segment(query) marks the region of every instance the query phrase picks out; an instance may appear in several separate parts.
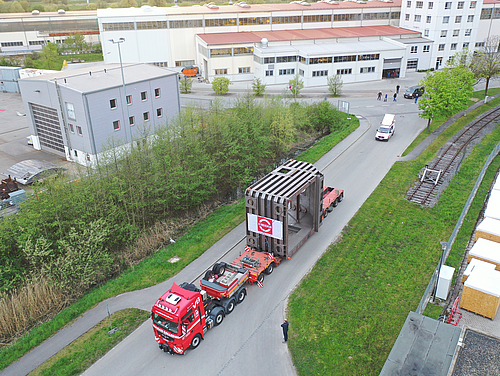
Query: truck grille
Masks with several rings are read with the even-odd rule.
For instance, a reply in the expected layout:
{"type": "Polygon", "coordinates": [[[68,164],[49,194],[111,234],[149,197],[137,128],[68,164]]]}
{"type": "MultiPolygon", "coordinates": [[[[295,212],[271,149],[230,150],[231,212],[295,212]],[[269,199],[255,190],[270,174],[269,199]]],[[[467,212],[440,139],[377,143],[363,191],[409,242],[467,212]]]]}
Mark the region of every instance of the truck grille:
{"type": "Polygon", "coordinates": [[[160,336],[164,338],[167,341],[173,341],[173,338],[163,333],[159,332],[160,336]]]}

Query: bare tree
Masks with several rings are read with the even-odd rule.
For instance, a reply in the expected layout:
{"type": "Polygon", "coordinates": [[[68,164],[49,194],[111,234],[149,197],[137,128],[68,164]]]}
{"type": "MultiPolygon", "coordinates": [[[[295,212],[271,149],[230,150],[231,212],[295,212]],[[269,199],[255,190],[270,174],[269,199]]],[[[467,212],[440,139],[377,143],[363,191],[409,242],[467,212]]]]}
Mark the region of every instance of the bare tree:
{"type": "Polygon", "coordinates": [[[470,68],[478,79],[484,79],[486,82],[485,90],[484,94],[487,95],[490,80],[493,78],[500,77],[500,47],[499,49],[500,40],[500,36],[491,36],[486,39],[483,47],[479,50],[475,52],[470,68]]]}

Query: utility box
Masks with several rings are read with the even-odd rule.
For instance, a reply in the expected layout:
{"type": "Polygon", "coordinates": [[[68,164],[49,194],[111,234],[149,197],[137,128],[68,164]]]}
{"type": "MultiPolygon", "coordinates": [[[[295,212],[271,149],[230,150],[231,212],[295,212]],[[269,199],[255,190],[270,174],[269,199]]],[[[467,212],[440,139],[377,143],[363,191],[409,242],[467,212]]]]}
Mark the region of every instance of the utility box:
{"type": "Polygon", "coordinates": [[[294,160],[290,160],[247,188],[245,195],[246,211],[246,242],[248,246],[261,251],[269,252],[278,257],[291,257],[313,232],[317,232],[322,221],[322,198],[324,178],[323,174],[310,163],[294,160]]]}
{"type": "Polygon", "coordinates": [[[442,265],[440,270],[438,283],[436,290],[436,297],[445,300],[447,299],[448,294],[451,284],[455,268],[444,265],[442,265]]]}

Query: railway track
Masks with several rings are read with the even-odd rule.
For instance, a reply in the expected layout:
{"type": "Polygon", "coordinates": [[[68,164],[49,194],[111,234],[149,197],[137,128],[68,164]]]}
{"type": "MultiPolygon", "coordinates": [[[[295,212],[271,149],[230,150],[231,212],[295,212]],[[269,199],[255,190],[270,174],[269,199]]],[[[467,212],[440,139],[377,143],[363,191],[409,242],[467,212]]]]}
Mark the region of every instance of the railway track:
{"type": "Polygon", "coordinates": [[[500,118],[500,107],[492,110],[470,123],[454,136],[450,140],[448,146],[442,149],[441,154],[426,166],[420,180],[416,182],[414,186],[408,190],[406,198],[409,201],[424,206],[431,206],[435,203],[437,194],[442,190],[444,184],[448,182],[456,171],[461,161],[460,157],[463,153],[467,145],[483,130],[489,125],[500,118]]]}

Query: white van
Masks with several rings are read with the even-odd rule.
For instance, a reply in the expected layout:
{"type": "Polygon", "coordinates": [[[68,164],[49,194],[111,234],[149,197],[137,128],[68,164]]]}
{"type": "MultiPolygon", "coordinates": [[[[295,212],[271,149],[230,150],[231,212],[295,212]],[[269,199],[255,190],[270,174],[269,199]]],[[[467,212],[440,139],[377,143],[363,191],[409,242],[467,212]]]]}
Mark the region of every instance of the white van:
{"type": "Polygon", "coordinates": [[[385,114],[380,126],[377,130],[375,138],[377,140],[383,140],[388,141],[390,137],[392,137],[395,131],[395,115],[393,114],[385,114]]]}

